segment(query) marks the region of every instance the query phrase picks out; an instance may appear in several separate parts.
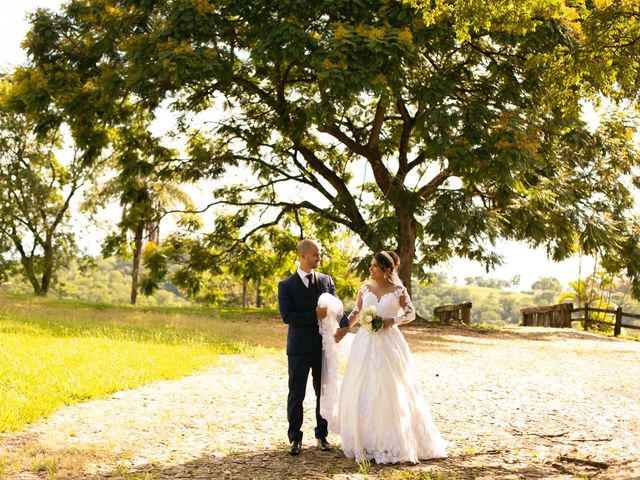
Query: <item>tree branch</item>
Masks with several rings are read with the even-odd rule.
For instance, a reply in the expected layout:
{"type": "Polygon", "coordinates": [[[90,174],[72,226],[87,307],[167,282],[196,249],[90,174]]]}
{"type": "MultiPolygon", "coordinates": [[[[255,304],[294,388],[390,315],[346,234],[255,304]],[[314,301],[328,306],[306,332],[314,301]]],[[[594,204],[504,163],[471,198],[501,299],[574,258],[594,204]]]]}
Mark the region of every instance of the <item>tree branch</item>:
{"type": "MultiPolygon", "coordinates": [[[[207,208],[217,205],[227,205],[240,207],[261,206],[286,208],[292,211],[303,209],[307,209],[318,213],[332,221],[346,226],[352,229],[353,225],[351,221],[340,216],[328,212],[327,210],[308,201],[304,201],[296,203],[288,202],[244,201],[219,200],[208,205],[207,208]]],[[[180,211],[174,210],[173,213],[176,213],[180,211]]]]}
{"type": "Polygon", "coordinates": [[[379,144],[381,131],[384,124],[384,120],[386,109],[386,105],[381,97],[377,103],[373,121],[369,138],[367,145],[367,150],[379,156],[379,144]]]}
{"type": "Polygon", "coordinates": [[[347,135],[334,123],[329,125],[326,125],[320,128],[320,131],[331,135],[346,146],[350,150],[359,155],[366,158],[368,153],[366,146],[360,144],[351,138],[347,135]]]}
{"type": "Polygon", "coordinates": [[[396,93],[396,106],[403,122],[403,126],[399,144],[399,154],[398,152],[399,164],[398,170],[396,176],[400,179],[404,180],[409,170],[408,160],[407,155],[408,157],[409,144],[412,131],[415,125],[415,119],[411,117],[404,101],[400,94],[396,93]]]}
{"type": "MultiPolygon", "coordinates": [[[[78,190],[84,183],[77,174],[77,172],[74,172],[74,175],[70,190],[66,197],[63,205],[58,212],[48,231],[48,234],[52,234],[58,226],[64,217],[69,208],[70,204],[72,198],[78,190]]],[[[74,156],[72,165],[75,165],[78,160],[78,150],[76,149],[74,153],[74,156]]]]}
{"type": "Polygon", "coordinates": [[[234,76],[233,79],[234,82],[245,87],[252,92],[258,95],[262,100],[265,103],[274,109],[278,114],[282,113],[282,109],[278,102],[271,97],[268,93],[255,84],[249,80],[243,77],[238,76],[234,76]]]}
{"type": "Polygon", "coordinates": [[[418,194],[421,198],[426,199],[430,198],[443,183],[451,176],[451,172],[448,169],[444,169],[436,175],[431,181],[422,187],[418,190],[418,194]]]}
{"type": "Polygon", "coordinates": [[[331,202],[335,202],[335,197],[323,187],[321,183],[316,180],[315,176],[310,173],[302,164],[298,159],[297,150],[292,153],[292,158],[296,166],[307,175],[310,184],[331,202]]]}
{"type": "Polygon", "coordinates": [[[427,157],[426,152],[423,151],[416,156],[414,160],[408,163],[407,168],[407,172],[409,172],[420,165],[425,161],[427,157]]]}

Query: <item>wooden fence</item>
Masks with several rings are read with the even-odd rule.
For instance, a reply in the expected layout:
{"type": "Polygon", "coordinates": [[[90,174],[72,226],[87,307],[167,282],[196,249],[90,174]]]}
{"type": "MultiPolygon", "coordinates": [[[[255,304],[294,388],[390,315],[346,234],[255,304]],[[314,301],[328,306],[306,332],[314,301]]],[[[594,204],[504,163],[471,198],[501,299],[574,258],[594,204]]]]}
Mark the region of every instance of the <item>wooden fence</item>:
{"type": "Polygon", "coordinates": [[[559,305],[525,308],[520,310],[522,317],[522,326],[539,326],[565,328],[571,328],[573,304],[564,303],[559,305]]]}
{"type": "Polygon", "coordinates": [[[615,309],[601,309],[589,307],[573,308],[573,304],[567,304],[563,304],[541,307],[534,307],[521,309],[522,321],[522,326],[541,326],[570,328],[573,322],[582,322],[583,330],[588,330],[594,324],[601,324],[614,327],[614,336],[620,335],[622,328],[626,328],[640,330],[640,325],[625,323],[622,318],[640,319],[640,314],[636,314],[624,312],[621,307],[615,309]],[[610,320],[605,320],[592,318],[592,313],[602,313],[610,316],[610,320]],[[584,316],[576,318],[572,314],[584,312],[584,316]]]}
{"type": "Polygon", "coordinates": [[[620,335],[622,328],[626,328],[640,330],[640,325],[625,323],[624,324],[623,317],[634,319],[640,319],[640,314],[635,314],[623,312],[621,306],[614,310],[612,309],[601,309],[588,307],[574,309],[573,312],[584,312],[584,317],[580,318],[574,318],[573,321],[579,321],[583,323],[584,330],[589,330],[590,325],[594,323],[608,325],[614,327],[614,335],[616,336],[620,335]],[[602,320],[591,318],[591,312],[596,313],[602,313],[612,315],[613,321],[602,320]]]}
{"type": "Polygon", "coordinates": [[[442,324],[450,324],[452,320],[459,321],[469,326],[471,320],[471,316],[470,314],[472,306],[472,302],[466,302],[455,305],[445,305],[439,306],[434,309],[434,316],[438,318],[442,324]]]}

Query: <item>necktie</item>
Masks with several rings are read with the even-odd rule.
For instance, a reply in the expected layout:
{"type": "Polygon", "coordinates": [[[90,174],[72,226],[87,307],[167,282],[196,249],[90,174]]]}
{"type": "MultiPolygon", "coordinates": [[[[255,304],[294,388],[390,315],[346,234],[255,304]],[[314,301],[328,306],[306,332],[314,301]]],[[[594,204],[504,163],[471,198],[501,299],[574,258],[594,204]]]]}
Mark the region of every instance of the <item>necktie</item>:
{"type": "Polygon", "coordinates": [[[307,286],[309,288],[311,288],[313,284],[313,276],[310,272],[310,274],[306,275],[307,281],[308,279],[307,286]]]}

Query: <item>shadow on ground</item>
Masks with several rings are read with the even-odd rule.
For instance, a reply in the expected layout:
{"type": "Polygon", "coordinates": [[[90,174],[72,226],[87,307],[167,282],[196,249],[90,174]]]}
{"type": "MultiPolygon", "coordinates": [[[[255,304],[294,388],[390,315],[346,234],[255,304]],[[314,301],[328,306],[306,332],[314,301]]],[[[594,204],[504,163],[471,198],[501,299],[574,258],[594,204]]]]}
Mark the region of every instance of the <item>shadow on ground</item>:
{"type": "MultiPolygon", "coordinates": [[[[416,465],[408,464],[360,466],[352,459],[346,459],[338,449],[328,452],[321,452],[313,448],[305,448],[299,457],[291,457],[284,446],[277,449],[263,451],[234,453],[226,455],[206,455],[189,462],[168,466],[149,464],[134,468],[128,468],[121,464],[113,470],[82,477],[89,480],[122,479],[188,479],[195,480],[216,479],[277,480],[284,479],[317,480],[358,478],[363,479],[408,480],[446,479],[505,478],[536,479],[565,478],[569,475],[585,475],[585,471],[578,471],[558,463],[553,464],[525,465],[521,464],[507,465],[502,461],[498,452],[480,452],[473,455],[463,454],[444,459],[426,461],[416,465]]],[[[57,471],[55,479],[77,478],[77,471],[69,475],[62,471],[57,471]]]]}

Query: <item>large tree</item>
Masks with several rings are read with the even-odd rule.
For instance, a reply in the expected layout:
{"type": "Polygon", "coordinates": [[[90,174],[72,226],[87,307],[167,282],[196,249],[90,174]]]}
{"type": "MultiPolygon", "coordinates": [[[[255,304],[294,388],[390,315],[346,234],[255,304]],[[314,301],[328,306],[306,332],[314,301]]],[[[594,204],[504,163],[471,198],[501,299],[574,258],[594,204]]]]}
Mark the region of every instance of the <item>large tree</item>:
{"type": "Polygon", "coordinates": [[[47,296],[57,271],[76,253],[75,237],[71,223],[71,202],[95,171],[95,166],[91,167],[82,161],[81,151],[75,149],[71,160],[64,162],[59,160],[56,155],[62,145],[60,132],[52,131],[46,136],[39,138],[34,133],[35,123],[24,116],[11,110],[4,102],[10,83],[3,83],[0,98],[0,220],[0,266],[20,264],[20,269],[32,287],[35,295],[47,296]]]}
{"type": "Polygon", "coordinates": [[[160,242],[160,225],[168,210],[177,206],[189,209],[194,209],[192,199],[178,184],[157,178],[152,175],[122,178],[122,175],[107,183],[101,191],[104,201],[118,199],[122,209],[120,219],[115,230],[110,233],[105,240],[102,253],[106,257],[117,254],[124,258],[131,257],[131,285],[130,304],[137,304],[140,289],[141,269],[143,255],[145,248],[155,248],[160,242]]]}
{"type": "MultiPolygon", "coordinates": [[[[422,11],[400,1],[280,0],[244,1],[160,0],[151,2],[71,0],[60,13],[37,11],[26,43],[32,63],[20,73],[30,88],[23,105],[43,112],[42,129],[62,118],[70,122],[77,138],[91,141],[105,124],[121,123],[132,108],[154,110],[168,101],[179,114],[186,132],[195,114],[223,105],[227,110],[217,115],[209,132],[199,128],[193,150],[197,155],[182,165],[184,175],[201,178],[220,174],[226,166],[243,166],[251,171],[251,180],[217,190],[216,203],[245,207],[265,206],[274,209],[271,219],[303,208],[354,231],[369,249],[396,248],[402,259],[401,277],[409,287],[412,272],[456,255],[494,264],[501,258],[492,246],[501,237],[547,246],[553,259],[562,259],[575,252],[602,249],[637,263],[637,249],[629,249],[633,228],[627,214],[634,204],[624,176],[633,176],[639,160],[630,135],[635,124],[619,115],[606,116],[597,131],[590,130],[581,118],[581,100],[590,95],[633,97],[638,83],[638,5],[634,2],[595,2],[571,9],[565,1],[523,2],[524,9],[513,11],[512,2],[493,1],[484,21],[475,21],[473,2],[416,2],[422,11]],[[203,149],[202,138],[214,140],[203,149]]],[[[637,269],[628,273],[639,284],[637,269]]]]}
{"type": "MultiPolygon", "coordinates": [[[[85,200],[85,208],[94,215],[109,203],[117,200],[121,207],[121,218],[116,227],[106,238],[103,245],[103,253],[105,257],[117,254],[123,257],[132,259],[130,304],[137,304],[140,287],[140,275],[143,253],[145,246],[152,248],[151,243],[157,246],[160,242],[160,225],[170,209],[179,207],[190,210],[195,209],[192,199],[180,185],[162,173],[162,166],[170,162],[175,156],[175,151],[161,145],[161,140],[150,133],[148,123],[139,118],[131,118],[127,126],[114,132],[112,163],[118,174],[104,183],[96,183],[91,193],[85,200]]],[[[200,224],[194,215],[184,214],[179,217],[179,224],[200,224]]]]}

